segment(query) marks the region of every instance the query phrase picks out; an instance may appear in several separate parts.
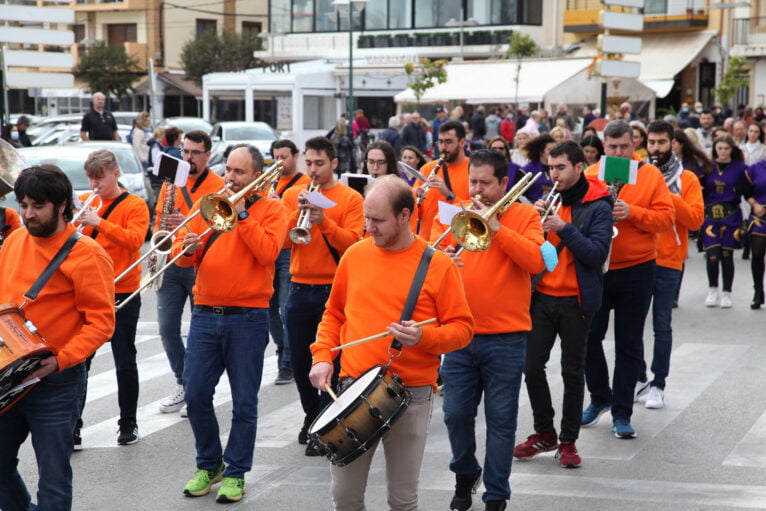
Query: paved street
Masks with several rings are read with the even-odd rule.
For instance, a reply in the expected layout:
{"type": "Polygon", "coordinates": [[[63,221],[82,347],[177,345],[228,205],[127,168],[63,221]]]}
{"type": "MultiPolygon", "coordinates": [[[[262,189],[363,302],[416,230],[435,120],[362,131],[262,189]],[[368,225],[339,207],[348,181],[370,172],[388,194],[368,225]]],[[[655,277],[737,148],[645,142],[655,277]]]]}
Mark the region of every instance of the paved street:
{"type": "MultiPolygon", "coordinates": [[[[752,294],[749,263],[737,255],[733,310],[707,309],[703,305],[707,288],[703,258],[694,251],[688,263],[679,306],[674,315],[675,340],[664,410],[646,410],[641,401],[634,410],[633,423],[639,436],[633,440],[618,440],[610,433],[611,419],[606,414],[596,426],[582,430],[578,445],[584,466],[575,470],[562,470],[550,452],[526,462],[514,462],[511,483],[513,494],[509,509],[572,510],[633,510],[766,509],[766,374],[763,364],[766,359],[766,311],[749,310],[752,294]]],[[[83,434],[84,450],[73,457],[76,510],[188,510],[217,509],[213,495],[196,499],[182,497],[181,490],[195,469],[193,438],[188,422],[175,414],[159,414],[158,405],[174,383],[157,332],[153,292],[146,292],[139,331],[138,346],[141,387],[138,422],[141,439],[135,446],[116,446],[117,414],[116,383],[108,345],[96,355],[91,373],[83,434]]],[[[260,413],[253,471],[246,476],[246,498],[235,508],[271,510],[331,510],[329,464],[324,458],[307,458],[295,440],[303,418],[295,385],[275,386],[276,360],[273,343],[269,346],[260,395],[260,413]]],[[[446,510],[455,480],[448,468],[450,452],[441,410],[441,398],[436,396],[420,484],[420,507],[424,510],[446,510]]],[[[384,472],[378,455],[368,484],[367,505],[370,510],[386,510],[384,472]]],[[[222,381],[216,392],[217,410],[225,439],[231,415],[231,399],[228,385],[222,381]]],[[[518,442],[533,431],[529,401],[523,388],[519,413],[518,442]]],[[[20,468],[33,493],[37,473],[30,444],[23,447],[20,468]]],[[[560,409],[562,387],[556,352],[549,372],[556,408],[560,409]]],[[[614,351],[610,333],[605,344],[610,362],[614,351]]],[[[651,318],[646,333],[647,353],[651,353],[651,318]]],[[[484,422],[481,417],[476,427],[483,445],[484,422]]]]}

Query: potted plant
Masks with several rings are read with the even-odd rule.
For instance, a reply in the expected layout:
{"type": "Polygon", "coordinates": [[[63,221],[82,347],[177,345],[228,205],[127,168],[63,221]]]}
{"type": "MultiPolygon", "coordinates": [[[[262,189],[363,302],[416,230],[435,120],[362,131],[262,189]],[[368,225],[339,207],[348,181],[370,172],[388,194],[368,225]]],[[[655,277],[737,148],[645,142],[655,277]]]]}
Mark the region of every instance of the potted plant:
{"type": "Polygon", "coordinates": [[[492,32],[491,39],[491,44],[508,44],[508,39],[512,32],[513,31],[507,30],[497,30],[492,32]]]}
{"type": "Polygon", "coordinates": [[[472,36],[472,44],[491,44],[491,35],[490,31],[475,31],[471,34],[472,36]]]}
{"type": "Polygon", "coordinates": [[[391,42],[392,38],[389,34],[381,34],[374,37],[374,48],[386,48],[391,46],[391,42]]]}
{"type": "Polygon", "coordinates": [[[435,46],[447,46],[451,44],[450,37],[449,39],[449,34],[445,32],[435,33],[431,34],[431,44],[435,46]]]}
{"type": "Polygon", "coordinates": [[[373,36],[371,35],[360,35],[357,42],[357,47],[361,49],[362,48],[372,48],[373,46],[373,36]]]}
{"type": "Polygon", "coordinates": [[[432,46],[432,38],[431,34],[427,33],[414,33],[414,46],[432,46]]]}
{"type": "Polygon", "coordinates": [[[391,46],[396,47],[403,47],[410,46],[410,38],[409,34],[404,33],[400,33],[394,35],[391,46]]]}

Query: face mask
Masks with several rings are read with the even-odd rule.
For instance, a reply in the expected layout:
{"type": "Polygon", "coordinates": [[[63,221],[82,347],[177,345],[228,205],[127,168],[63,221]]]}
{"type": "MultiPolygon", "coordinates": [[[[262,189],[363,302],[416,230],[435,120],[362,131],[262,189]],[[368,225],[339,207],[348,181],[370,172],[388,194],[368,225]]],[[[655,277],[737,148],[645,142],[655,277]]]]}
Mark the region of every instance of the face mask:
{"type": "Polygon", "coordinates": [[[704,110],[702,108],[698,108],[696,109],[695,110],[696,113],[700,113],[704,110]]]}
{"type": "Polygon", "coordinates": [[[19,135],[18,131],[15,131],[11,132],[11,139],[13,140],[17,140],[19,139],[19,135]]]}
{"type": "Polygon", "coordinates": [[[684,107],[680,110],[684,113],[688,113],[689,112],[689,108],[688,107],[684,107]]]}

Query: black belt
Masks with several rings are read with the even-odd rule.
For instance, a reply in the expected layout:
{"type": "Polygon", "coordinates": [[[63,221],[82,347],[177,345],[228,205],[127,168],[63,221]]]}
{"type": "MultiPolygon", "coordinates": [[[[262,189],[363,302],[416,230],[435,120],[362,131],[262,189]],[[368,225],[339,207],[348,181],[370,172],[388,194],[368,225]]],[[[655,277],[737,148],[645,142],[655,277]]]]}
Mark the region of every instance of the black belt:
{"type": "Polygon", "coordinates": [[[721,203],[709,204],[705,206],[705,218],[711,220],[720,220],[725,218],[736,212],[739,208],[739,203],[723,202],[721,203]]]}
{"type": "Polygon", "coordinates": [[[202,311],[209,312],[213,313],[213,314],[222,316],[224,315],[241,314],[245,314],[253,309],[249,307],[225,306],[215,306],[199,305],[195,305],[195,308],[202,311]]]}

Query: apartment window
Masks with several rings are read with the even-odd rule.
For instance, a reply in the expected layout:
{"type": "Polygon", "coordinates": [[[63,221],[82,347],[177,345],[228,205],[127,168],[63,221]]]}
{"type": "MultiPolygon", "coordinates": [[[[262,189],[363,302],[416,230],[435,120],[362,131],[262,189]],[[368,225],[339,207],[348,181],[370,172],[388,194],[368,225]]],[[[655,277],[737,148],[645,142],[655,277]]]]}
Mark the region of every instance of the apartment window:
{"type": "Polygon", "coordinates": [[[667,14],[668,10],[667,0],[645,0],[644,14],[648,15],[653,14],[667,14]]]}
{"type": "Polygon", "coordinates": [[[380,1],[378,2],[367,2],[364,10],[364,14],[366,29],[371,30],[388,28],[387,26],[388,10],[388,1],[380,1]]]}
{"type": "Polygon", "coordinates": [[[78,43],[84,39],[85,39],[85,25],[83,24],[75,24],[73,27],[74,39],[75,43],[78,43]]]}
{"type": "Polygon", "coordinates": [[[415,7],[415,27],[436,27],[443,26],[452,19],[459,20],[461,12],[462,0],[416,0],[415,7]]]}
{"type": "Polygon", "coordinates": [[[262,31],[262,22],[256,22],[242,21],[242,36],[250,38],[258,38],[262,31]]]}
{"type": "Polygon", "coordinates": [[[111,46],[121,46],[126,42],[137,42],[137,24],[107,24],[107,32],[108,44],[111,46]]]}
{"type": "Polygon", "coordinates": [[[313,0],[292,0],[292,32],[313,32],[313,27],[314,15],[313,0]]]}
{"type": "Polygon", "coordinates": [[[338,31],[338,12],[335,6],[332,5],[332,0],[316,0],[316,31],[321,32],[338,31]]]}
{"type": "Polygon", "coordinates": [[[412,27],[412,2],[415,0],[389,0],[389,29],[406,29],[412,27]]]}
{"type": "Polygon", "coordinates": [[[198,37],[207,31],[217,32],[217,21],[209,19],[196,19],[196,36],[198,37]]]}
{"type": "Polygon", "coordinates": [[[280,33],[287,33],[291,31],[291,15],[291,0],[270,0],[269,15],[270,24],[269,25],[269,32],[280,33]]]}

